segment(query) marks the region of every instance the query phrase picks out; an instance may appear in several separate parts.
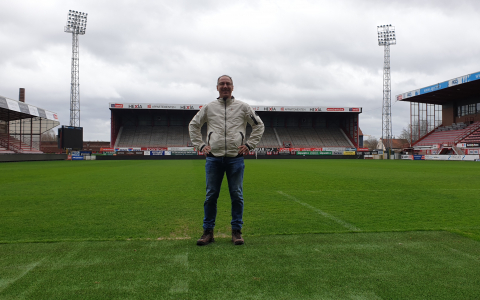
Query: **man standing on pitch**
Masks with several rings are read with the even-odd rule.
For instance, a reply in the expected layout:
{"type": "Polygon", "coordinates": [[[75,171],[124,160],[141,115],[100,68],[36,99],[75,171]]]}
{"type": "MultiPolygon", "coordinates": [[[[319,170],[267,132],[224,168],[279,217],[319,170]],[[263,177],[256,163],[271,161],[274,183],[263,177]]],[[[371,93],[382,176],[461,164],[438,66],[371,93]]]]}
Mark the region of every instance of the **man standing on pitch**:
{"type": "Polygon", "coordinates": [[[218,98],[202,107],[189,124],[190,137],[194,146],[206,155],[206,199],[204,203],[203,236],[197,241],[197,245],[206,245],[214,241],[214,230],[217,211],[217,203],[223,178],[226,173],[232,206],[231,210],[232,218],[231,224],[232,232],[232,240],[235,245],[240,245],[244,244],[241,231],[243,223],[243,196],[244,154],[246,154],[258,144],[264,131],[264,124],[249,105],[234,98],[232,94],[234,88],[232,78],[226,74],[218,78],[217,83],[218,98]],[[207,132],[206,141],[202,140],[201,127],[207,122],[207,132]],[[246,138],[246,128],[248,122],[253,130],[247,142],[246,138]]]}

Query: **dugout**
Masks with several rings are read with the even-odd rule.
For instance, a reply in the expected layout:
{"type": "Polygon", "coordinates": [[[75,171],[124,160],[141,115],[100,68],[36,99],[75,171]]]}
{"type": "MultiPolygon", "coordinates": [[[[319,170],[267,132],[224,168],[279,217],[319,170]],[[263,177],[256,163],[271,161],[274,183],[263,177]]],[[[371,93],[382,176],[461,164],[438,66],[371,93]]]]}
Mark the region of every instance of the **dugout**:
{"type": "Polygon", "coordinates": [[[478,154],[480,147],[480,72],[476,72],[432,85],[397,95],[397,101],[410,102],[410,139],[414,141],[412,148],[423,151],[427,154],[447,154],[466,154],[471,150],[472,154],[478,154]]]}
{"type": "MultiPolygon", "coordinates": [[[[320,107],[298,106],[251,106],[265,123],[265,133],[257,148],[282,148],[286,147],[311,148],[334,148],[351,149],[360,147],[359,126],[359,116],[362,111],[362,107],[320,107]]],[[[126,148],[138,147],[144,149],[151,149],[165,147],[187,147],[192,146],[188,132],[188,124],[202,105],[182,104],[133,103],[109,103],[109,108],[111,112],[111,148],[121,147],[126,148]]],[[[247,125],[247,138],[252,128],[247,125]]],[[[206,135],[206,125],[201,131],[206,135]]]]}

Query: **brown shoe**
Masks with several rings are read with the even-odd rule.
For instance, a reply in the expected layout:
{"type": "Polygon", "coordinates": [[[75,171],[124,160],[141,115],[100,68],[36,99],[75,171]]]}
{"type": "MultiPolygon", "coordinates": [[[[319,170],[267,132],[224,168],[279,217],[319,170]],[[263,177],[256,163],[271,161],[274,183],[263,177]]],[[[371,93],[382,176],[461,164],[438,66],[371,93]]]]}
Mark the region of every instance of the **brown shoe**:
{"type": "Polygon", "coordinates": [[[244,243],[244,239],[242,237],[242,232],[239,230],[232,230],[232,242],[236,245],[243,245],[244,243]]]}
{"type": "Polygon", "coordinates": [[[201,246],[206,245],[207,245],[212,242],[214,242],[214,238],[213,229],[207,229],[205,230],[204,230],[203,234],[200,239],[197,240],[197,245],[201,246]]]}

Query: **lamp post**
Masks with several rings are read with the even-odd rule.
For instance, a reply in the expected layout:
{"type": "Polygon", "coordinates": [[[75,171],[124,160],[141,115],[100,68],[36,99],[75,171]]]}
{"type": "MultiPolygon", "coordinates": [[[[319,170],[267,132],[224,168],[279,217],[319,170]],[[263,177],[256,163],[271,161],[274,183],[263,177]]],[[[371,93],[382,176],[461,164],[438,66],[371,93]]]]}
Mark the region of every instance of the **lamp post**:
{"type": "Polygon", "coordinates": [[[392,147],[392,131],[391,108],[391,87],[390,64],[390,45],[395,45],[396,43],[395,27],[391,25],[383,25],[377,26],[378,42],[378,46],[384,46],[384,57],[383,80],[383,93],[382,116],[382,140],[383,144],[388,152],[388,156],[390,156],[390,151],[392,147]]]}
{"type": "Polygon", "coordinates": [[[70,107],[70,126],[80,127],[80,100],[79,77],[79,44],[78,35],[84,35],[85,33],[87,22],[87,13],[70,10],[69,9],[67,22],[63,32],[72,33],[72,50],[71,73],[70,107]]]}

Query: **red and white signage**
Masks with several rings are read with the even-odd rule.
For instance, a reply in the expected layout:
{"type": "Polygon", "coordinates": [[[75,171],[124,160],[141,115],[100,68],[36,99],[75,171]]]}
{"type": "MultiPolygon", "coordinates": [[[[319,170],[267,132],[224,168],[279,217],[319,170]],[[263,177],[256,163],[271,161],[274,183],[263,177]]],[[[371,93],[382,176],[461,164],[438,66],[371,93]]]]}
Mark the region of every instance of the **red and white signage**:
{"type": "MultiPolygon", "coordinates": [[[[284,112],[352,112],[358,113],[362,111],[362,107],[321,107],[299,106],[251,106],[254,111],[284,112]]],[[[173,104],[151,103],[109,103],[110,109],[152,109],[175,110],[199,110],[205,105],[187,104],[173,104]]]]}

